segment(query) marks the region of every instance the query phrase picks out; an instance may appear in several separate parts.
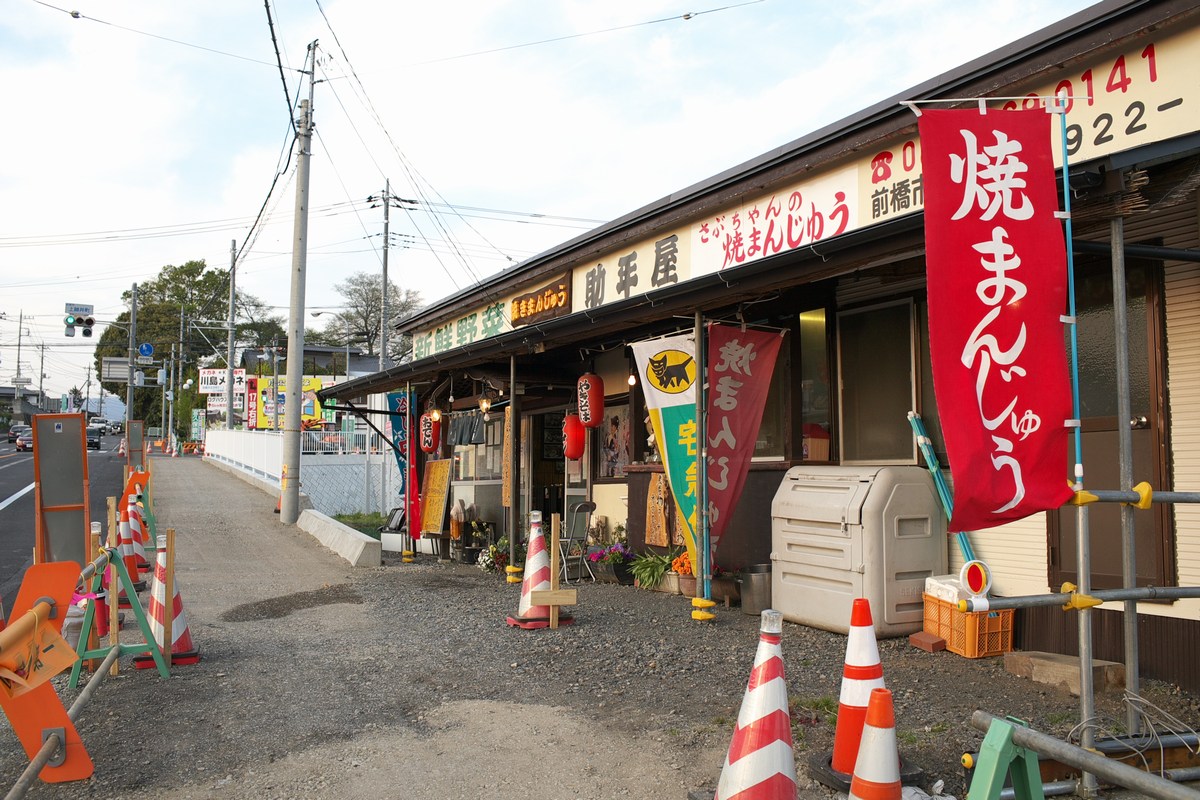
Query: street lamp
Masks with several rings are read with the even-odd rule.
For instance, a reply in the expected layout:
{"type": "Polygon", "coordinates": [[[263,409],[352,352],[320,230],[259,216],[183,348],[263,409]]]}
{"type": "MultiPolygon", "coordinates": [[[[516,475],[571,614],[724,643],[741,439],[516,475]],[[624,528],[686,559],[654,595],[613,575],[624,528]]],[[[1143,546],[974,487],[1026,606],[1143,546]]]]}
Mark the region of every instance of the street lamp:
{"type": "MultiPolygon", "coordinates": [[[[349,371],[350,349],[351,338],[350,323],[349,318],[345,316],[344,320],[346,328],[345,347],[345,363],[344,368],[345,378],[348,382],[350,378],[349,371]]],[[[314,317],[318,317],[324,314],[329,314],[334,313],[329,311],[315,311],[310,313],[314,317]]]]}

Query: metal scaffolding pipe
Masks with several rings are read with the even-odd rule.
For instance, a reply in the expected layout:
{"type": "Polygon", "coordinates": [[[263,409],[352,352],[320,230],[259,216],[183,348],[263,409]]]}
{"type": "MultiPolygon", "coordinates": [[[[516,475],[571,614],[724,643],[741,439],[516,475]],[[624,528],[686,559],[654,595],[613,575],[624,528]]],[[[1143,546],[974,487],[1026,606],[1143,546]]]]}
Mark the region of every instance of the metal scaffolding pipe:
{"type": "MultiPolygon", "coordinates": [[[[63,743],[56,731],[48,735],[42,746],[7,794],[4,800],[19,800],[24,797],[39,773],[63,743]]],[[[76,720],[98,687],[100,683],[120,654],[120,648],[113,647],[92,676],[68,711],[68,717],[72,722],[76,720]]]]}
{"type": "Polygon", "coordinates": [[[1200,597],[1200,587],[1140,587],[1135,589],[1123,589],[1097,590],[1086,594],[1075,592],[1067,592],[1000,598],[972,598],[959,601],[959,610],[968,612],[1039,607],[1057,605],[1066,605],[1085,597],[1091,597],[1103,602],[1123,600],[1171,600],[1200,597]]]}
{"type": "MultiPolygon", "coordinates": [[[[1200,792],[1177,784],[1167,779],[1093,753],[1032,729],[1018,725],[1012,725],[1012,742],[1020,747],[1050,756],[1063,763],[1110,782],[1161,800],[1198,800],[1200,792]]],[[[971,715],[970,724],[978,730],[986,732],[997,718],[986,712],[977,710],[971,715]]]]}
{"type": "MultiPolygon", "coordinates": [[[[1135,491],[1109,490],[1092,490],[1088,489],[1087,493],[1095,496],[1097,500],[1104,502],[1114,502],[1135,504],[1142,500],[1142,496],[1135,491]]],[[[1150,501],[1154,503],[1200,503],[1200,492],[1154,491],[1150,497],[1150,501]]]]}

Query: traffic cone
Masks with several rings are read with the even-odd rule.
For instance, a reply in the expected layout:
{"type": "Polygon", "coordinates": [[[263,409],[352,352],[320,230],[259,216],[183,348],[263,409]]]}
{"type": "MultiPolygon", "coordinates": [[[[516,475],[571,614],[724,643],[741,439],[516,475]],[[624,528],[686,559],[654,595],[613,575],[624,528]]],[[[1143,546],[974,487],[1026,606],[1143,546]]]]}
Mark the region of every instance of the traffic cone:
{"type": "Polygon", "coordinates": [[[869,600],[857,597],[853,603],[841,689],[831,765],[835,771],[848,774],[853,772],[858,753],[871,692],[875,689],[884,687],[883,671],[875,635],[869,600]]]}
{"type": "MultiPolygon", "coordinates": [[[[118,528],[118,553],[133,584],[134,592],[141,591],[145,588],[145,582],[140,579],[132,538],[128,512],[127,508],[120,512],[118,528]]],[[[128,597],[128,593],[121,587],[118,595],[118,608],[131,608],[134,600],[128,597]]]]}
{"type": "Polygon", "coordinates": [[[281,513],[281,499],[282,495],[280,494],[277,498],[277,502],[276,506],[272,512],[277,514],[281,513]]]}
{"type": "MultiPolygon", "coordinates": [[[[526,629],[545,628],[550,626],[550,607],[545,605],[534,606],[531,601],[531,592],[538,590],[549,590],[551,574],[549,557],[541,530],[540,514],[531,520],[529,547],[525,564],[522,592],[517,617],[507,616],[507,625],[526,629]]],[[[573,617],[560,611],[558,625],[568,625],[573,623],[573,617]]]]}
{"type": "Polygon", "coordinates": [[[148,535],[141,512],[133,496],[131,494],[127,510],[130,532],[130,542],[138,570],[142,573],[147,573],[151,571],[151,566],[147,559],[145,545],[149,540],[148,535]]]}
{"type": "MultiPolygon", "coordinates": [[[[149,623],[156,643],[160,650],[164,650],[166,602],[165,593],[166,571],[166,536],[160,536],[157,541],[158,551],[152,582],[148,609],[149,623]]],[[[193,644],[176,576],[171,604],[172,640],[170,648],[172,665],[191,665],[199,662],[201,656],[193,644]]],[[[152,655],[141,655],[134,658],[135,667],[142,669],[156,667],[152,655]]]]}
{"type": "Polygon", "coordinates": [[[126,456],[126,441],[123,437],[119,442],[118,455],[121,456],[126,456]]]}
{"type": "Polygon", "coordinates": [[[714,800],[794,800],[796,793],[796,776],[786,682],[780,644],[782,613],[768,608],[762,612],[759,644],[726,759],[720,777],[714,800]]]}
{"type": "Polygon", "coordinates": [[[877,688],[871,691],[863,732],[849,792],[849,800],[900,800],[902,793],[899,756],[896,735],[893,702],[891,692],[884,688],[877,688]]]}

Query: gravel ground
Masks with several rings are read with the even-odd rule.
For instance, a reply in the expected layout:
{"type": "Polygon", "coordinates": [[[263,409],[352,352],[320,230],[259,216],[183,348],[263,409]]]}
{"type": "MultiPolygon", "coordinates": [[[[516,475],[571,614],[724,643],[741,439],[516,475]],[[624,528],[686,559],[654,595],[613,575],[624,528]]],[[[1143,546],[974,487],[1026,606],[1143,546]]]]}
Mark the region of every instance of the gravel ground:
{"type": "MultiPolygon", "coordinates": [[[[438,563],[428,555],[409,565],[386,556],[381,568],[355,570],[300,530],[279,523],[271,497],[196,459],[159,459],[154,462],[159,526],[177,529],[180,586],[192,636],[204,658],[199,665],[176,667],[169,681],[121,662],[121,675],[107,678],[77,723],[96,766],[95,777],[77,784],[35,784],[32,798],[372,798],[403,795],[410,798],[682,798],[716,785],[757,645],[758,620],[735,609],[718,608],[714,623],[693,623],[687,599],[613,584],[583,585],[574,625],[554,631],[511,630],[503,620],[518,607],[519,589],[469,566],[438,563]]],[[[1007,675],[999,658],[968,660],[948,653],[926,654],[897,639],[879,642],[886,683],[894,692],[901,753],[958,798],[965,795],[959,757],[982,739],[966,722],[974,708],[1025,719],[1040,730],[1064,736],[1078,718],[1077,700],[1064,691],[1007,675]]],[[[808,755],[831,749],[846,637],[786,623],[782,640],[802,798],[837,798],[807,776],[808,755]]],[[[1198,698],[1153,681],[1143,694],[1192,726],[1200,719],[1198,698]]],[[[27,763],[9,732],[0,759],[0,779],[10,786],[27,763]]],[[[1107,719],[1123,719],[1118,697],[1100,696],[1097,706],[1107,719]]],[[[79,692],[55,680],[67,706],[79,692]]]]}

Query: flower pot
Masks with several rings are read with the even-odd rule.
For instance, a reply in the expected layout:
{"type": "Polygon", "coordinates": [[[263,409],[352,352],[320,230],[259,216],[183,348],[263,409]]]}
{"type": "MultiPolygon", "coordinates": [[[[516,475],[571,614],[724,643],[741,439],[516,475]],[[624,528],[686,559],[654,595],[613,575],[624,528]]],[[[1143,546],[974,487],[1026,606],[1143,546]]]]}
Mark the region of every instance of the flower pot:
{"type": "Polygon", "coordinates": [[[634,581],[634,577],[628,562],[612,564],[613,572],[617,582],[622,585],[633,585],[634,581]]]}
{"type": "Polygon", "coordinates": [[[678,578],[680,594],[686,597],[695,597],[697,581],[695,575],[679,575],[678,578]]]}

